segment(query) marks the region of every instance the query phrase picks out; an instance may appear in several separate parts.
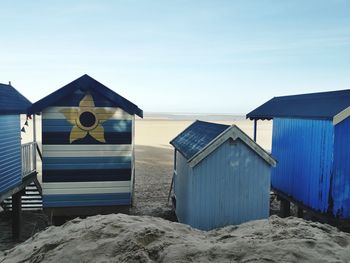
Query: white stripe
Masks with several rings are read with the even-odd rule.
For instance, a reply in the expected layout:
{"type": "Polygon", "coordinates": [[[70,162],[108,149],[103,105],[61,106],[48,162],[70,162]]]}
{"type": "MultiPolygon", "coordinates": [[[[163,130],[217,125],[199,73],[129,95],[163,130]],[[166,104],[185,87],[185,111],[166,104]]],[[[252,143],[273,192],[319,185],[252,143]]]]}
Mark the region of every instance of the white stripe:
{"type": "Polygon", "coordinates": [[[130,185],[130,181],[101,181],[99,182],[43,182],[42,185],[43,189],[47,189],[64,188],[68,189],[73,188],[89,188],[93,187],[100,188],[121,187],[127,187],[130,185]]]}
{"type": "Polygon", "coordinates": [[[96,194],[119,193],[126,193],[130,192],[130,181],[107,181],[103,182],[78,182],[56,183],[43,183],[43,195],[64,194],[96,194]]]}
{"type": "MultiPolygon", "coordinates": [[[[61,110],[69,108],[78,110],[80,108],[78,107],[48,107],[43,111],[42,115],[42,119],[66,119],[64,115],[60,112],[61,110]]],[[[107,107],[94,107],[97,109],[103,108],[109,111],[114,111],[114,115],[110,117],[110,119],[114,119],[131,120],[133,116],[119,108],[107,107]]]]}
{"type": "Polygon", "coordinates": [[[43,145],[42,147],[43,151],[72,151],[70,150],[79,151],[89,151],[93,152],[98,151],[131,151],[132,149],[132,145],[128,144],[114,145],[78,145],[74,144],[76,145],[43,145]]]}
{"type": "Polygon", "coordinates": [[[128,156],[132,157],[132,152],[130,151],[43,151],[42,155],[44,156],[42,157],[111,157],[124,156],[128,156]]]}

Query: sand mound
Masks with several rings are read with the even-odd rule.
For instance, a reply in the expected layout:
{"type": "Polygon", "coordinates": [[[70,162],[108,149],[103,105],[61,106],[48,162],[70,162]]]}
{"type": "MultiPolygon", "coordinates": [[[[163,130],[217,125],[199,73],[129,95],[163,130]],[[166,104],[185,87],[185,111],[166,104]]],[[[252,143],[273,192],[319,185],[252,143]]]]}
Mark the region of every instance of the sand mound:
{"type": "Polygon", "coordinates": [[[169,222],[161,218],[118,215],[94,216],[84,220],[78,219],[73,220],[60,227],[53,226],[29,239],[25,242],[10,250],[6,251],[0,262],[141,262],[251,262],[347,262],[350,258],[350,234],[344,233],[330,226],[294,218],[283,219],[273,216],[268,220],[262,220],[251,222],[237,226],[232,226],[208,232],[199,231],[182,224],[169,222]]]}

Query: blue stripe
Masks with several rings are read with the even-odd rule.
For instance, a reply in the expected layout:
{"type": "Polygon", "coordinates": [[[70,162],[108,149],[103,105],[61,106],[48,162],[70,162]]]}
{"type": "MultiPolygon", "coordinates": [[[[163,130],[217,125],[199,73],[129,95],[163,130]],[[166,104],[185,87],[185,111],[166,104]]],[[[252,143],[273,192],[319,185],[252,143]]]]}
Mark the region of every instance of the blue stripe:
{"type": "MultiPolygon", "coordinates": [[[[42,122],[42,131],[45,132],[69,132],[72,130],[72,126],[67,120],[63,119],[43,119],[42,122]]],[[[119,120],[111,119],[106,121],[101,125],[104,127],[104,131],[107,132],[131,132],[132,128],[132,121],[130,120],[119,120]]]]}
{"type": "Polygon", "coordinates": [[[115,193],[113,194],[83,194],[71,195],[73,194],[65,195],[43,195],[43,207],[60,207],[83,206],[95,206],[118,205],[127,205],[131,204],[131,193],[115,193]]]}
{"type": "Polygon", "coordinates": [[[131,168],[131,162],[127,163],[98,163],[100,164],[92,163],[85,163],[65,164],[43,164],[43,169],[48,170],[70,170],[91,169],[95,169],[93,170],[102,169],[124,169],[131,168]]]}
{"type": "MultiPolygon", "coordinates": [[[[112,133],[105,132],[104,135],[106,143],[102,143],[93,138],[91,135],[87,134],[84,138],[76,140],[72,144],[131,144],[132,140],[131,132],[110,132],[112,133]]],[[[70,132],[43,132],[42,135],[42,143],[45,144],[57,144],[70,145],[69,136],[70,138],[70,132]]]]}
{"type": "Polygon", "coordinates": [[[68,164],[87,163],[101,164],[112,163],[126,163],[131,162],[131,156],[117,156],[113,157],[44,157],[43,159],[43,163],[50,164],[68,164]]]}
{"type": "Polygon", "coordinates": [[[94,169],[66,170],[49,170],[43,169],[43,182],[78,182],[101,181],[131,181],[131,168],[126,169],[100,169],[92,170],[94,169]]]}

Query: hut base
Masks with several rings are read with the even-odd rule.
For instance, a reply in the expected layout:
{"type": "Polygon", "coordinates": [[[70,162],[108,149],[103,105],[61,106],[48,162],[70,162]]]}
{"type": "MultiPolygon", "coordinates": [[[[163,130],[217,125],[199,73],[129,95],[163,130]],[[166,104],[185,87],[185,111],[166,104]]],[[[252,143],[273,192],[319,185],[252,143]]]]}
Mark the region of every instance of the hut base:
{"type": "Polygon", "coordinates": [[[93,207],[68,207],[48,208],[44,208],[44,212],[48,217],[51,223],[56,224],[54,225],[59,225],[63,223],[68,220],[78,217],[85,217],[100,214],[102,215],[116,213],[130,214],[130,206],[95,206],[93,207]]]}
{"type": "Polygon", "coordinates": [[[336,218],[330,214],[322,213],[314,209],[309,207],[298,201],[294,199],[290,196],[274,188],[270,189],[276,194],[278,199],[281,200],[285,202],[289,202],[295,204],[298,208],[298,217],[304,217],[307,215],[310,220],[328,224],[332,225],[343,231],[350,232],[350,219],[344,219],[336,218]]]}

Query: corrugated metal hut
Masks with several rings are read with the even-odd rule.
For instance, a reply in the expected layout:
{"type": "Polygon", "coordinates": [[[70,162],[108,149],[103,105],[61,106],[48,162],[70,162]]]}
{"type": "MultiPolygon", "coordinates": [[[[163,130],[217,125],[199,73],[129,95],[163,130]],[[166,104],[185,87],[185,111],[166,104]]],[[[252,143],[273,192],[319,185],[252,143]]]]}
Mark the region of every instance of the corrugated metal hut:
{"type": "Polygon", "coordinates": [[[134,139],[135,115],[142,117],[144,113],[137,106],[89,76],[84,75],[33,104],[31,113],[42,113],[42,120],[43,206],[46,212],[50,212],[54,215],[75,215],[103,213],[130,206],[132,201],[135,174],[134,161],[134,139]]]}
{"type": "Polygon", "coordinates": [[[26,114],[28,109],[32,104],[11,85],[0,84],[0,165],[0,203],[6,198],[17,191],[11,192],[14,188],[21,185],[25,177],[31,175],[35,172],[35,164],[33,164],[33,159],[31,162],[27,162],[29,158],[34,158],[35,152],[35,148],[31,146],[31,152],[26,152],[26,156],[22,155],[21,150],[21,131],[20,114],[26,114]],[[27,164],[32,167],[26,167],[26,170],[22,172],[22,158],[26,158],[23,164],[27,164]]]}
{"type": "Polygon", "coordinates": [[[350,156],[350,90],[336,91],[289,96],[275,97],[251,112],[247,114],[247,118],[256,120],[263,119],[273,119],[272,155],[277,159],[279,165],[272,171],[272,186],[275,191],[312,210],[338,218],[345,219],[350,219],[350,164],[348,160],[350,156]]]}
{"type": "Polygon", "coordinates": [[[270,174],[271,166],[275,165],[274,159],[235,125],[231,126],[200,121],[196,121],[170,142],[175,147],[174,180],[174,188],[176,212],[179,222],[188,224],[198,229],[207,230],[231,224],[239,224],[251,220],[267,218],[269,213],[270,174]]]}

